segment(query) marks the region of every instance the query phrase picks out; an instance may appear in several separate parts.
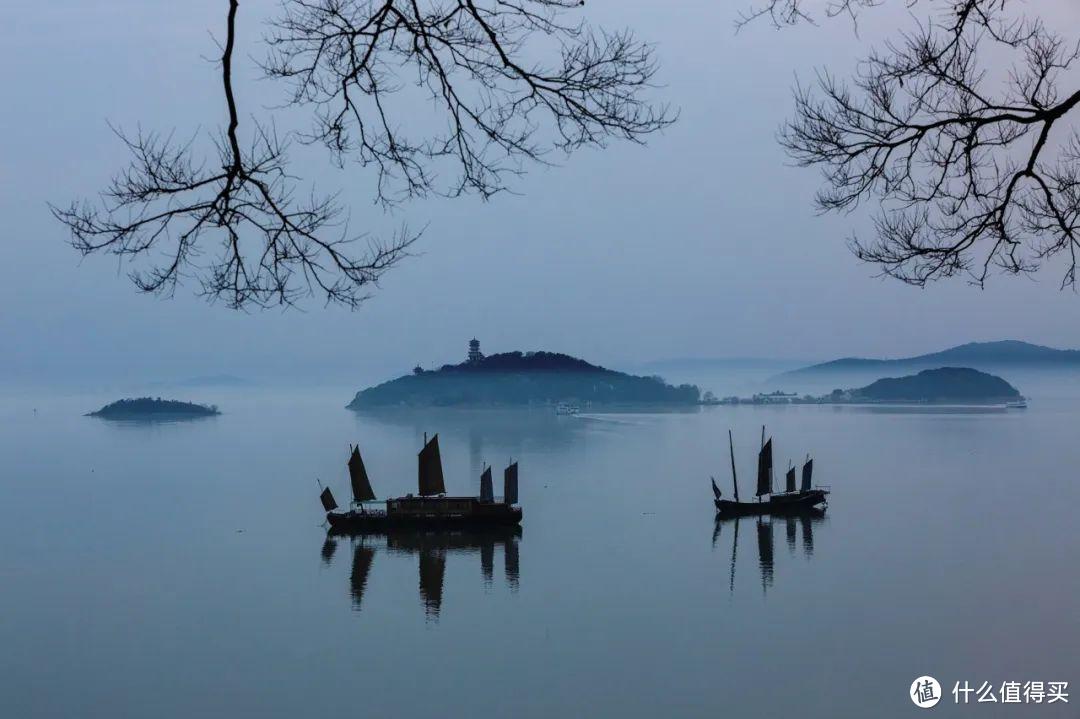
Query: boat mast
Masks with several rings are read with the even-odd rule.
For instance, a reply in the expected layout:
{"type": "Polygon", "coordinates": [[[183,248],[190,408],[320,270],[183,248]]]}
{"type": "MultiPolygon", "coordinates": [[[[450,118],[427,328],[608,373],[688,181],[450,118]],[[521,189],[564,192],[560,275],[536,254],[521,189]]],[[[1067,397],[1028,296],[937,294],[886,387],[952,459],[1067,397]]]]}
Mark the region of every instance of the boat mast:
{"type": "MultiPolygon", "coordinates": [[[[761,500],[760,487],[761,481],[760,477],[761,471],[761,458],[759,453],[759,475],[758,480],[759,488],[759,492],[756,496],[758,502],[762,501],[761,500]]],[[[764,423],[762,427],[761,438],[761,445],[760,450],[764,450],[765,438],[765,432],[766,428],[764,423]]]]}
{"type": "Polygon", "coordinates": [[[735,502],[739,503],[739,495],[737,482],[737,478],[734,454],[732,432],[729,428],[729,443],[731,462],[735,502]]]}

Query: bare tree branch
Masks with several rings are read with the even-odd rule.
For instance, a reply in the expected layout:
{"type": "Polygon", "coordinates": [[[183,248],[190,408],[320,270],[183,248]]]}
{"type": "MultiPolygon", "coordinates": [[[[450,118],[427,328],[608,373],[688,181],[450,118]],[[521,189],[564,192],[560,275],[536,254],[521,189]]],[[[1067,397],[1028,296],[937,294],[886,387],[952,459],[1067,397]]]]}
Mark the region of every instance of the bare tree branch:
{"type": "MultiPolygon", "coordinates": [[[[818,14],[828,18],[839,16],[846,16],[854,20],[860,10],[882,4],[885,0],[818,0],[762,0],[739,13],[735,28],[740,28],[756,20],[767,18],[776,29],[796,25],[800,23],[815,23],[818,14]],[[817,12],[807,6],[818,5],[817,12]]],[[[909,6],[914,5],[919,0],[904,0],[909,6]]]]}
{"type": "MultiPolygon", "coordinates": [[[[816,200],[821,210],[848,210],[871,196],[881,201],[874,239],[852,239],[855,255],[897,278],[921,286],[935,279],[963,275],[982,287],[993,270],[1031,274],[1053,258],[1064,258],[1063,288],[1077,285],[1076,257],[1080,217],[1080,140],[1076,125],[1080,91],[1074,71],[1080,52],[1080,45],[1049,29],[1039,18],[1017,11],[1014,0],[925,0],[926,16],[916,27],[867,57],[852,78],[846,82],[823,70],[812,85],[796,89],[794,117],[781,128],[780,142],[798,165],[822,167],[826,183],[816,200]]],[[[769,16],[779,25],[810,19],[805,0],[774,0],[745,17],[769,16]]],[[[828,14],[854,13],[881,1],[841,0],[828,6],[828,14]]]]}
{"type": "Polygon", "coordinates": [[[340,162],[350,155],[378,171],[378,199],[386,204],[434,192],[454,196],[471,191],[487,197],[506,188],[506,176],[520,173],[525,162],[541,162],[551,147],[569,152],[587,145],[603,146],[612,137],[638,142],[675,119],[668,107],[650,105],[643,96],[657,70],[651,49],[626,32],[606,33],[563,18],[584,3],[572,0],[287,0],[267,39],[271,52],[263,67],[269,75],[293,82],[292,103],[315,106],[318,121],[306,139],[325,144],[340,162]],[[429,96],[434,112],[423,126],[436,125],[421,138],[411,137],[394,111],[395,96],[412,87],[429,96]],[[453,178],[440,183],[431,163],[442,159],[456,167],[453,178]],[[547,66],[528,58],[550,54],[554,47],[560,60],[547,66]]]}
{"type": "MultiPolygon", "coordinates": [[[[350,155],[377,169],[377,199],[386,204],[436,191],[451,196],[473,191],[487,197],[506,188],[505,177],[522,172],[526,161],[543,162],[547,149],[572,150],[618,138],[637,142],[674,120],[668,108],[650,105],[643,97],[656,70],[651,49],[626,32],[607,33],[564,22],[562,17],[583,3],[575,0],[284,0],[280,17],[271,23],[266,74],[292,82],[291,103],[315,110],[314,130],[300,139],[325,144],[340,164],[350,155]],[[434,110],[429,118],[411,118],[392,103],[396,94],[410,84],[425,91],[434,110]],[[458,168],[454,179],[439,184],[437,166],[447,160],[458,168]],[[549,67],[526,58],[552,55],[561,58],[549,67]],[[414,138],[404,128],[411,122],[420,128],[414,138]]],[[[232,73],[238,0],[227,0],[228,12],[220,69],[229,122],[213,143],[213,160],[197,160],[196,141],[176,142],[172,135],[118,133],[131,154],[131,162],[102,194],[100,206],[82,202],[51,210],[69,228],[75,248],[85,255],[104,252],[151,266],[130,273],[139,290],[169,295],[188,275],[195,275],[204,295],[235,308],[294,303],[299,297],[318,294],[328,302],[357,307],[384,273],[402,259],[417,236],[405,229],[387,242],[367,241],[350,231],[336,196],[297,197],[297,179],[288,173],[287,148],[272,125],[252,120],[249,142],[242,144],[232,73]]]]}
{"type": "Polygon", "coordinates": [[[52,207],[54,215],[71,230],[73,246],[84,255],[103,251],[129,260],[159,250],[161,258],[148,269],[131,271],[136,286],[147,293],[172,294],[186,272],[194,272],[204,295],[235,308],[293,303],[299,296],[319,292],[326,301],[356,307],[383,273],[403,257],[415,236],[404,231],[387,244],[368,242],[365,254],[352,255],[352,246],[360,237],[350,235],[334,197],[295,198],[295,181],[287,172],[286,149],[273,130],[255,122],[250,145],[242,147],[238,136],[239,118],[231,82],[237,0],[230,0],[225,44],[221,62],[223,87],[230,120],[222,136],[214,140],[217,163],[195,163],[193,142],[177,143],[173,137],[140,132],[133,138],[118,132],[132,155],[131,165],[117,176],[102,196],[102,208],[76,203],[67,208],[52,207]],[[206,241],[219,246],[205,263],[200,260],[206,241]]]}

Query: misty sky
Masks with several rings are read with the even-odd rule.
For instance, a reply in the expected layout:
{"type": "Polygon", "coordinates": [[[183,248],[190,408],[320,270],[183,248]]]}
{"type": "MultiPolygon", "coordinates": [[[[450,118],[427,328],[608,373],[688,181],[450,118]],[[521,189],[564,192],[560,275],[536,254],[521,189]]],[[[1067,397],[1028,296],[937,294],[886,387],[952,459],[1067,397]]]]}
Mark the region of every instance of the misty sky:
{"type": "MultiPolygon", "coordinates": [[[[628,26],[656,45],[664,87],[657,95],[681,108],[681,121],[643,147],[615,143],[606,151],[584,151],[551,168],[535,168],[507,194],[485,203],[474,198],[411,202],[389,216],[371,203],[371,175],[355,165],[335,171],[321,153],[302,158],[301,169],[324,190],[343,189],[355,225],[388,234],[403,222],[428,228],[414,257],[386,276],[377,296],[355,313],[307,301],[303,311],[238,313],[194,297],[191,285],[170,301],[138,294],[111,257],[80,259],[45,205],[93,195],[127,159],[106,123],[190,133],[219,125],[224,115],[210,31],[221,32],[223,0],[174,3],[127,0],[15,2],[0,9],[0,65],[5,93],[0,112],[0,209],[3,262],[0,268],[0,372],[5,378],[67,376],[171,378],[220,372],[246,376],[364,376],[463,359],[467,339],[476,334],[487,351],[550,348],[613,366],[673,357],[761,357],[826,358],[839,355],[907,355],[970,340],[1016,338],[1058,346],[1080,347],[1080,296],[1058,290],[1062,268],[1053,266],[1036,280],[996,276],[984,292],[956,280],[921,290],[874,277],[875,269],[857,262],[845,247],[850,231],[866,227],[866,215],[816,217],[811,206],[818,173],[790,167],[775,143],[775,130],[789,112],[792,81],[824,63],[846,70],[877,29],[907,21],[902,11],[884,10],[855,37],[845,22],[778,33],[763,24],[735,35],[732,24],[739,4],[717,0],[670,3],[589,0],[588,18],[610,27],[628,26]]],[[[260,55],[258,19],[270,4],[251,0],[241,4],[239,98],[245,117],[281,100],[283,87],[259,80],[250,57],[260,55]]],[[[1047,2],[1055,22],[1078,23],[1080,11],[1065,2],[1047,2]]]]}

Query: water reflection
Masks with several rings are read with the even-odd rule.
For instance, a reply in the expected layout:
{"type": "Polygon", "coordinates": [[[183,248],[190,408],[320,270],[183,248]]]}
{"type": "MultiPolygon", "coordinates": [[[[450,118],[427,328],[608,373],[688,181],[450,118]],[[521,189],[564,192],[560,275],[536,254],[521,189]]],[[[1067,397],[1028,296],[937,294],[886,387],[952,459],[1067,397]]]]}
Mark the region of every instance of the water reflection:
{"type": "Polygon", "coordinates": [[[336,551],[337,547],[337,542],[328,537],[324,542],[321,551],[322,560],[325,565],[329,566],[336,551]]]}
{"type": "Polygon", "coordinates": [[[1002,405],[944,405],[922,404],[897,404],[893,405],[883,404],[881,405],[834,405],[834,411],[840,411],[867,414],[890,415],[962,415],[985,414],[1007,414],[1013,412],[1002,405]]]}
{"type": "Polygon", "coordinates": [[[380,550],[391,556],[416,556],[418,567],[418,592],[427,619],[438,619],[442,608],[444,583],[448,555],[479,555],[484,585],[491,586],[494,576],[496,549],[501,547],[504,559],[504,572],[507,584],[513,592],[519,587],[520,566],[518,543],[521,536],[521,527],[496,527],[484,529],[427,531],[402,529],[378,533],[330,533],[321,547],[321,559],[327,565],[331,564],[340,541],[352,541],[353,553],[349,587],[354,609],[361,611],[364,597],[375,556],[380,550]]]}
{"type": "Polygon", "coordinates": [[[761,582],[763,590],[772,585],[774,580],[773,521],[765,521],[760,518],[756,522],[760,572],[761,572],[761,582]]]}
{"type": "Polygon", "coordinates": [[[472,468],[476,473],[482,470],[484,457],[493,453],[521,456],[528,451],[551,451],[565,448],[577,442],[588,429],[589,423],[585,418],[557,416],[552,408],[543,407],[510,409],[489,408],[474,410],[451,408],[427,408],[422,410],[404,407],[370,408],[354,411],[357,420],[373,420],[386,425],[407,429],[417,438],[433,427],[438,427],[441,436],[467,445],[472,468]]]}
{"type": "Polygon", "coordinates": [[[375,553],[374,547],[368,546],[361,542],[354,545],[351,571],[350,576],[350,592],[353,602],[353,607],[357,610],[361,609],[364,594],[375,553]]]}
{"type": "Polygon", "coordinates": [[[782,517],[734,518],[716,518],[712,538],[713,549],[717,549],[726,527],[731,536],[731,555],[729,571],[729,591],[734,593],[740,525],[741,519],[753,523],[756,537],[758,566],[762,590],[766,591],[773,586],[775,577],[775,547],[774,524],[783,522],[787,547],[791,556],[797,555],[801,527],[802,554],[807,560],[814,556],[814,526],[823,524],[825,514],[825,509],[813,509],[800,514],[782,517]]]}

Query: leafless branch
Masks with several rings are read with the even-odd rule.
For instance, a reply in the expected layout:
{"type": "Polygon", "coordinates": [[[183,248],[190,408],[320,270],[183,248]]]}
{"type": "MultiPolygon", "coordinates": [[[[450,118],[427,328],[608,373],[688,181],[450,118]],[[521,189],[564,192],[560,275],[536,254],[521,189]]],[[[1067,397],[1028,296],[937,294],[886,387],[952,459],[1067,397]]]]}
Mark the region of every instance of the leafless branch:
{"type": "MultiPolygon", "coordinates": [[[[563,19],[584,3],[574,0],[285,0],[266,40],[271,50],[264,66],[267,75],[291,82],[290,103],[315,110],[314,129],[300,139],[327,145],[340,165],[350,156],[377,170],[377,199],[386,204],[435,192],[453,196],[472,191],[487,197],[506,188],[506,177],[522,172],[527,162],[544,162],[549,149],[572,150],[618,138],[637,142],[674,120],[667,107],[651,105],[644,97],[656,70],[652,50],[625,31],[609,33],[563,19]],[[396,95],[410,85],[426,92],[434,111],[421,119],[393,103],[396,95]],[[453,179],[440,183],[437,168],[447,161],[458,168],[453,179]],[[550,67],[529,57],[559,57],[550,67]]],[[[336,196],[297,196],[298,179],[288,173],[287,149],[272,125],[252,120],[249,141],[242,143],[232,73],[238,0],[228,0],[226,41],[222,49],[222,85],[228,111],[228,125],[213,141],[212,160],[195,160],[197,140],[177,142],[172,135],[118,133],[131,153],[131,162],[102,194],[100,206],[84,202],[51,210],[71,230],[73,246],[85,255],[102,252],[152,265],[131,274],[139,290],[170,295],[187,275],[195,275],[204,294],[236,308],[294,303],[300,296],[319,294],[328,302],[355,307],[367,298],[382,274],[402,259],[417,236],[404,229],[388,242],[369,241],[354,255],[360,236],[351,234],[336,196]]]]}
{"type": "MultiPolygon", "coordinates": [[[[860,10],[882,4],[884,0],[762,0],[740,12],[736,21],[736,28],[741,28],[754,21],[767,18],[775,28],[781,28],[804,23],[814,24],[819,15],[827,18],[846,16],[854,20],[860,10]]],[[[904,0],[909,6],[914,4],[919,0],[904,0]]]]}
{"type": "Polygon", "coordinates": [[[186,273],[193,273],[207,297],[224,300],[232,308],[292,303],[300,296],[318,292],[329,302],[355,307],[364,300],[382,274],[402,258],[415,237],[404,230],[389,243],[368,242],[364,254],[351,254],[358,237],[350,234],[334,197],[295,197],[295,179],[288,174],[286,149],[274,130],[254,121],[251,142],[243,147],[238,136],[239,118],[231,82],[237,0],[230,0],[226,38],[221,65],[229,122],[221,136],[213,139],[216,162],[195,162],[194,141],[179,143],[173,137],[139,131],[134,137],[117,132],[131,153],[131,165],[115,177],[102,196],[102,207],[77,202],[66,208],[52,207],[54,215],[71,230],[73,246],[84,255],[103,251],[130,260],[156,253],[149,269],[133,270],[131,276],[139,290],[170,295],[186,273]],[[214,248],[205,262],[202,257],[208,243],[214,248]]]}
{"type": "Polygon", "coordinates": [[[584,3],[570,0],[287,0],[267,39],[271,52],[263,67],[270,76],[292,81],[292,103],[315,106],[317,121],[306,139],[327,145],[339,162],[351,156],[378,170],[378,199],[386,204],[434,192],[453,196],[472,191],[487,197],[506,188],[506,179],[521,172],[526,162],[542,162],[551,147],[569,151],[588,145],[603,146],[611,137],[640,142],[645,136],[671,123],[674,114],[666,107],[649,104],[644,97],[656,70],[653,52],[627,31],[607,33],[564,18],[584,3]],[[397,94],[416,88],[430,98],[433,114],[419,122],[421,137],[411,136],[395,104],[397,94]],[[434,167],[442,160],[453,168],[453,178],[440,182],[434,167]],[[544,64],[528,58],[558,55],[558,63],[544,64]]]}
{"type": "MultiPolygon", "coordinates": [[[[1063,286],[1076,286],[1076,259],[1080,213],[1080,143],[1076,123],[1080,89],[1062,89],[1078,81],[1074,73],[1080,46],[1047,27],[1039,18],[1017,11],[1015,0],[924,0],[926,15],[917,26],[870,54],[847,82],[821,70],[812,86],[797,87],[794,117],[781,128],[780,142],[799,165],[822,167],[826,183],[817,200],[820,210],[849,210],[871,196],[881,201],[874,239],[851,241],[856,255],[894,277],[921,286],[934,279],[963,275],[982,287],[993,269],[1015,274],[1035,272],[1052,258],[1064,258],[1063,286]]],[[[764,7],[765,13],[787,25],[805,18],[806,1],[778,0],[764,7]]],[[[829,12],[851,12],[879,3],[853,0],[833,3],[829,12]]]]}

